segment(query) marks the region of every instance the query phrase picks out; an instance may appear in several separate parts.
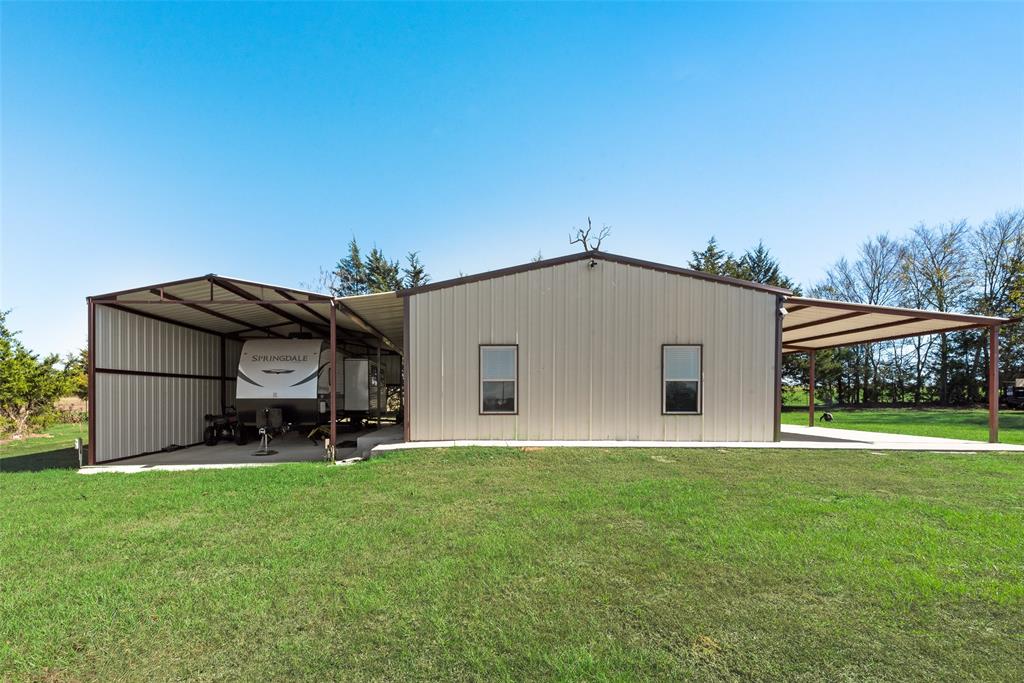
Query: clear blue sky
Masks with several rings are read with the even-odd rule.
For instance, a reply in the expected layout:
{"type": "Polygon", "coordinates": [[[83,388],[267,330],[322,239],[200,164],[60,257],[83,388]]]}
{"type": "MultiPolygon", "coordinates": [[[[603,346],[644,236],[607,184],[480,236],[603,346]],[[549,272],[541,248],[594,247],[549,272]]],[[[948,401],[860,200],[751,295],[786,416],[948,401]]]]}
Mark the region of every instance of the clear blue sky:
{"type": "Polygon", "coordinates": [[[85,344],[85,295],[211,272],[297,286],[338,257],[351,235],[394,256],[417,248],[435,280],[568,252],[567,233],[587,217],[614,226],[607,250],[680,265],[713,233],[727,249],[741,250],[763,239],[800,283],[816,281],[824,268],[874,232],[903,233],[919,221],[980,220],[1024,202],[1024,5],[999,5],[608,5],[2,4],[2,285],[0,301],[29,345],[39,351],[66,351],[85,344]]]}

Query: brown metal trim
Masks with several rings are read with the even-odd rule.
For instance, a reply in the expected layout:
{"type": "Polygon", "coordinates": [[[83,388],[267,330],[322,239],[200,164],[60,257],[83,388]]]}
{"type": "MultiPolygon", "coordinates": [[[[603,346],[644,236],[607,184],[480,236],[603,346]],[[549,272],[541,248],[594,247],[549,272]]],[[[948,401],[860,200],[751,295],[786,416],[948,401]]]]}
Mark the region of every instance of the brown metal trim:
{"type": "MultiPolygon", "coordinates": [[[[96,295],[90,297],[96,300],[105,299],[112,299],[123,295],[141,292],[151,289],[158,289],[171,287],[179,285],[205,281],[210,281],[214,279],[257,287],[274,289],[278,286],[255,282],[237,278],[232,278],[210,273],[204,275],[189,277],[166,282],[153,284],[96,295]]],[[[310,297],[310,301],[319,302],[329,302],[332,297],[328,295],[303,290],[291,289],[289,291],[300,293],[310,297]]]]}
{"type": "MultiPolygon", "coordinates": [[[[519,400],[520,378],[519,343],[487,343],[489,344],[478,344],[478,400],[477,404],[479,416],[518,416],[520,407],[519,400]],[[515,348],[516,369],[515,392],[515,412],[484,412],[482,409],[482,385],[483,381],[482,374],[482,350],[487,347],[515,348]]],[[[506,380],[487,380],[490,381],[508,381],[506,380]]]]}
{"type": "Polygon", "coordinates": [[[787,314],[797,312],[805,309],[810,308],[810,306],[804,305],[797,305],[793,306],[785,306],[786,310],[787,310],[787,314]]]}
{"type": "Polygon", "coordinates": [[[894,307],[870,304],[855,303],[802,297],[788,297],[788,301],[807,305],[811,307],[835,308],[853,311],[891,315],[904,315],[927,319],[946,320],[976,324],[1002,324],[1008,320],[1005,318],[923,310],[894,307]]]}
{"type": "Polygon", "coordinates": [[[252,324],[248,324],[249,326],[243,329],[233,331],[225,334],[238,335],[247,334],[245,333],[262,331],[289,326],[295,324],[289,321],[284,321],[286,322],[274,323],[269,325],[257,326],[253,326],[252,324]]]}
{"type": "Polygon", "coordinates": [[[818,351],[837,348],[904,339],[916,337],[922,337],[952,332],[957,332],[975,329],[986,328],[990,326],[986,324],[979,324],[977,325],[964,325],[959,327],[945,328],[938,330],[932,330],[924,332],[916,332],[899,334],[867,340],[848,342],[812,347],[790,347],[786,344],[787,348],[792,348],[796,351],[791,351],[786,353],[799,352],[804,352],[813,348],[818,351]]]}
{"type": "Polygon", "coordinates": [[[90,466],[96,463],[96,443],[95,439],[96,429],[96,413],[97,409],[95,379],[96,346],[95,303],[92,299],[87,299],[88,326],[87,331],[87,388],[88,410],[88,433],[87,462],[90,466]]]}
{"type": "Polygon", "coordinates": [[[784,344],[783,350],[784,354],[803,353],[812,350],[811,347],[806,347],[790,346],[784,344]]]}
{"type": "Polygon", "coordinates": [[[280,338],[285,338],[285,336],[267,327],[253,325],[253,324],[220,312],[208,309],[196,303],[191,303],[164,291],[154,289],[149,291],[169,302],[178,303],[192,310],[241,326],[244,329],[232,331],[231,334],[239,334],[246,331],[255,330],[265,332],[266,334],[280,338]]]}
{"type": "Polygon", "coordinates": [[[336,307],[332,305],[329,312],[330,318],[329,322],[330,332],[330,379],[329,383],[330,389],[330,426],[329,430],[331,443],[332,448],[337,445],[337,369],[336,365],[337,347],[337,340],[336,307]]]}
{"type": "Polygon", "coordinates": [[[308,329],[325,331],[325,326],[295,316],[279,308],[276,304],[283,303],[301,305],[303,302],[288,300],[274,301],[264,300],[229,281],[213,277],[212,281],[218,286],[225,290],[264,308],[285,320],[289,320],[300,326],[308,329]]]}
{"type": "Polygon", "coordinates": [[[775,364],[774,373],[775,377],[774,402],[774,416],[773,439],[776,443],[781,441],[782,387],[782,381],[783,317],[784,297],[778,296],[776,300],[775,314],[776,320],[775,343],[775,364]]]}
{"type": "Polygon", "coordinates": [[[627,265],[673,274],[682,275],[698,279],[765,292],[787,295],[791,294],[790,290],[734,278],[618,255],[606,252],[582,252],[451,279],[397,291],[395,295],[405,297],[431,291],[530,271],[589,259],[600,260],[627,265]]]}
{"type": "Polygon", "coordinates": [[[230,338],[234,338],[233,333],[218,331],[175,320],[146,312],[135,310],[119,304],[113,303],[105,303],[98,301],[94,301],[94,305],[103,305],[112,309],[150,319],[155,321],[177,326],[214,336],[226,335],[230,338]]]}
{"type": "MultiPolygon", "coordinates": [[[[860,333],[917,323],[928,321],[924,318],[907,318],[901,320],[886,322],[863,327],[844,330],[836,332],[825,333],[797,339],[785,343],[796,344],[837,337],[843,337],[860,333]]],[[[869,343],[874,340],[864,340],[857,342],[853,342],[854,344],[869,343]]]]}
{"type": "Polygon", "coordinates": [[[404,424],[403,425],[403,438],[405,442],[411,442],[412,426],[411,397],[411,359],[410,350],[411,346],[410,327],[410,319],[411,299],[406,296],[403,300],[403,340],[402,371],[403,387],[402,391],[404,424]]]}
{"type": "Polygon", "coordinates": [[[384,340],[392,350],[398,352],[397,348],[391,340],[342,301],[340,298],[334,300],[336,304],[343,312],[369,332],[378,338],[384,340]]]}
{"type": "Polygon", "coordinates": [[[808,394],[808,426],[813,427],[815,423],[815,384],[816,354],[815,350],[808,351],[809,371],[808,394]]]}
{"type": "Polygon", "coordinates": [[[703,363],[703,343],[690,344],[684,343],[663,343],[660,350],[661,354],[661,376],[660,380],[661,406],[661,416],[698,416],[703,415],[703,394],[704,386],[703,363]],[[697,398],[698,404],[696,412],[666,412],[665,407],[665,351],[666,347],[677,347],[697,347],[699,350],[699,367],[698,394],[697,398]]]}
{"type": "Polygon", "coordinates": [[[869,313],[862,311],[857,311],[809,322],[799,324],[789,327],[783,326],[784,333],[821,325],[824,325],[860,316],[869,315],[869,313]]]}
{"type": "Polygon", "coordinates": [[[302,302],[282,289],[274,288],[273,291],[282,296],[287,300],[296,301],[301,309],[312,315],[327,324],[330,324],[330,319],[311,308],[304,302],[302,302]]]}
{"type": "Polygon", "coordinates": [[[188,283],[199,282],[210,278],[213,274],[207,274],[160,283],[145,285],[140,287],[121,290],[102,294],[94,295],[91,298],[95,300],[111,299],[115,299],[120,296],[128,294],[143,292],[147,290],[165,288],[188,283]]]}
{"type": "Polygon", "coordinates": [[[381,359],[381,344],[379,339],[376,346],[376,364],[374,370],[376,374],[376,427],[380,430],[382,412],[381,405],[382,374],[380,361],[381,359]]]}
{"type": "MultiPolygon", "coordinates": [[[[282,299],[247,299],[243,298],[235,299],[214,298],[202,299],[129,299],[107,298],[96,298],[95,301],[99,304],[159,305],[182,304],[193,304],[207,306],[227,305],[236,306],[243,304],[253,304],[265,307],[289,305],[302,306],[310,303],[296,300],[282,299]]],[[[302,319],[302,325],[313,325],[318,324],[302,319]]],[[[317,301],[312,303],[330,303],[317,301]]]]}
{"type": "Polygon", "coordinates": [[[222,375],[208,375],[185,373],[176,373],[149,371],[132,370],[112,368],[94,368],[93,373],[149,377],[187,379],[210,380],[225,380],[234,378],[228,378],[222,375]]]}
{"type": "Polygon", "coordinates": [[[999,443],[999,423],[998,419],[999,401],[998,395],[999,391],[999,325],[992,325],[989,329],[989,369],[988,378],[989,382],[988,393],[989,425],[989,443],[999,443]]]}
{"type": "Polygon", "coordinates": [[[221,334],[219,347],[220,361],[220,370],[221,378],[220,382],[221,414],[225,415],[227,405],[226,390],[227,368],[225,367],[226,363],[226,348],[225,337],[221,334]]]}

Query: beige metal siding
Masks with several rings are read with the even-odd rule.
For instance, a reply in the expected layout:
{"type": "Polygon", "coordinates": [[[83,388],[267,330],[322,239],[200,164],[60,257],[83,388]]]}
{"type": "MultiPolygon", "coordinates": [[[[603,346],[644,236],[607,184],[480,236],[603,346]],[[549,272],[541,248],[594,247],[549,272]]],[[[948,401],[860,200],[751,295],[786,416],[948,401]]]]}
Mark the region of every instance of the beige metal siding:
{"type": "Polygon", "coordinates": [[[220,377],[220,337],[97,305],[95,330],[96,382],[93,410],[96,422],[96,461],[101,462],[158,450],[172,444],[183,445],[194,444],[201,440],[205,413],[220,413],[220,379],[161,377],[107,373],[101,370],[121,370],[220,377]]]}
{"type": "Polygon", "coordinates": [[[773,436],[776,295],[602,260],[591,268],[586,260],[420,293],[410,298],[411,439],[416,440],[481,439],[521,439],[771,441],[773,436]],[[693,415],[661,415],[661,344],[703,344],[703,414],[693,415]],[[518,416],[479,415],[479,344],[519,344],[518,416]]]}

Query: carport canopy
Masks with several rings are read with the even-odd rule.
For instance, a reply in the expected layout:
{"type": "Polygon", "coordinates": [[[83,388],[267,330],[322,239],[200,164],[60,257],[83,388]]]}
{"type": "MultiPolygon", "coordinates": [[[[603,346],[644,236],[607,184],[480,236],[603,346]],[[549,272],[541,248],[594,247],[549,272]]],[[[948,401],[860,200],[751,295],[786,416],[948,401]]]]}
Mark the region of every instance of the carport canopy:
{"type": "Polygon", "coordinates": [[[378,340],[396,352],[402,352],[401,339],[394,339],[377,328],[351,308],[330,295],[213,274],[190,278],[89,297],[91,302],[211,333],[241,339],[268,337],[286,338],[295,332],[307,332],[325,338],[329,336],[331,318],[335,319],[339,346],[350,344],[366,346],[375,345],[378,340]],[[337,311],[332,314],[332,304],[337,311]]]}
{"type": "Polygon", "coordinates": [[[1009,321],[1005,318],[931,311],[800,297],[787,297],[785,303],[786,314],[783,320],[782,335],[783,353],[802,352],[970,329],[1003,325],[1009,321]]]}
{"type": "Polygon", "coordinates": [[[808,405],[808,425],[814,427],[815,354],[819,350],[979,328],[987,329],[989,340],[988,401],[990,442],[998,442],[998,356],[998,331],[1000,326],[1012,322],[1007,318],[932,311],[800,297],[787,297],[784,303],[780,345],[782,354],[807,353],[809,360],[808,405]]]}

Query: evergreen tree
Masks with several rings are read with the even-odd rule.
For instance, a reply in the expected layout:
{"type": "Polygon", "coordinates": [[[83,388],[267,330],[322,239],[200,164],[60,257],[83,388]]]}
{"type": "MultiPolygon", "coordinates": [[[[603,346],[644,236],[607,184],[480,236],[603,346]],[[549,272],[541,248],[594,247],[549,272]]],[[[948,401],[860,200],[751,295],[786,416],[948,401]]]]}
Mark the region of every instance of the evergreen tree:
{"type": "Polygon", "coordinates": [[[693,251],[689,266],[692,269],[716,275],[722,275],[734,277],[742,277],[739,263],[732,254],[719,247],[716,238],[712,235],[703,251],[693,251]]]}
{"type": "Polygon", "coordinates": [[[420,286],[426,284],[430,281],[430,277],[426,272],[425,268],[419,258],[418,251],[413,251],[408,253],[406,259],[407,263],[403,271],[403,280],[402,285],[406,288],[411,288],[420,286]]]}
{"type": "Polygon", "coordinates": [[[752,250],[747,250],[737,263],[737,276],[758,283],[790,289],[795,289],[792,280],[781,273],[780,264],[770,253],[769,249],[764,245],[763,241],[759,241],[757,246],[752,250]]]}
{"type": "Polygon", "coordinates": [[[400,273],[400,266],[398,261],[389,261],[378,247],[374,246],[367,258],[365,266],[367,289],[369,293],[376,293],[399,290],[402,286],[402,281],[400,273]]]}
{"type": "Polygon", "coordinates": [[[348,244],[349,254],[338,262],[335,269],[335,282],[331,285],[332,293],[336,296],[349,296],[369,293],[367,268],[362,260],[359,246],[354,235],[348,244]]]}

